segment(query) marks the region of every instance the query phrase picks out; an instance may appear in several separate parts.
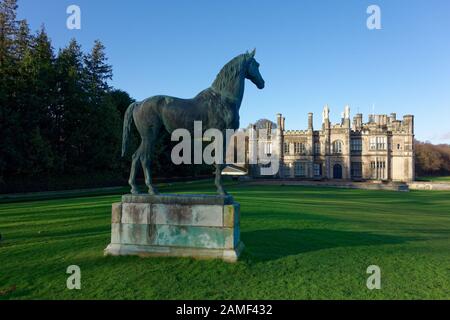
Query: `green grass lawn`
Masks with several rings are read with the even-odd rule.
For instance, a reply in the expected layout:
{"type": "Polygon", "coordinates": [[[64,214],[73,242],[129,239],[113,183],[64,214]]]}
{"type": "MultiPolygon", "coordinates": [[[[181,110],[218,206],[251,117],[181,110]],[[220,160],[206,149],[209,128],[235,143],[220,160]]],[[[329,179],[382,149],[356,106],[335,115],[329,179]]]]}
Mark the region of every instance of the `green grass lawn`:
{"type": "Polygon", "coordinates": [[[450,176],[429,176],[427,177],[420,177],[416,180],[420,181],[424,181],[439,182],[446,182],[450,183],[450,176]]]}
{"type": "MultiPolygon", "coordinates": [[[[304,187],[298,186],[250,186],[230,184],[228,189],[241,204],[241,237],[246,246],[242,259],[234,265],[217,260],[200,260],[177,258],[103,257],[103,249],[109,244],[111,203],[119,200],[121,195],[100,195],[48,200],[32,200],[0,204],[0,229],[3,239],[0,243],[0,299],[328,299],[450,299],[450,192],[426,191],[397,192],[304,187]],[[382,269],[382,290],[368,290],[366,286],[366,268],[374,263],[382,269]],[[81,269],[82,290],[66,290],[66,267],[77,264],[81,269]],[[12,293],[3,291],[14,286],[12,293]]],[[[164,192],[213,192],[212,183],[208,181],[189,184],[177,184],[160,188],[164,192]]]]}

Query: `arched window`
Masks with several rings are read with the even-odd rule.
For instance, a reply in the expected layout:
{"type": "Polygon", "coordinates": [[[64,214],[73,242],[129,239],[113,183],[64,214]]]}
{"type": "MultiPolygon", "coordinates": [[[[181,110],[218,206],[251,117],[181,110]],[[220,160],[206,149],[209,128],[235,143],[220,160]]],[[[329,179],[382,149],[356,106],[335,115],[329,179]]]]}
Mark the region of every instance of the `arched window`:
{"type": "Polygon", "coordinates": [[[342,152],[342,148],[343,144],[342,141],[338,140],[337,140],[333,142],[333,153],[337,154],[341,154],[342,152]]]}

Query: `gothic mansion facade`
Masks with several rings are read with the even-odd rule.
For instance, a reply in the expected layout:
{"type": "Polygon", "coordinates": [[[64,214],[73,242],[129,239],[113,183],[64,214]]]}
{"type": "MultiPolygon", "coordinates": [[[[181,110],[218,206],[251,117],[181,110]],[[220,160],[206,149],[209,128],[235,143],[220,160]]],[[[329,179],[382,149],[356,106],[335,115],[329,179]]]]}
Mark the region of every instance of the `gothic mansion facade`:
{"type": "MultiPolygon", "coordinates": [[[[350,117],[350,108],[346,105],[340,124],[330,124],[328,105],[324,107],[322,115],[322,130],[313,130],[313,113],[308,114],[308,130],[285,130],[285,118],[278,114],[276,128],[272,128],[272,123],[268,120],[263,128],[266,132],[259,130],[251,130],[248,139],[247,153],[262,152],[279,159],[279,170],[273,172],[272,177],[287,179],[292,178],[317,180],[330,179],[395,181],[407,182],[414,180],[415,175],[414,160],[414,115],[405,115],[402,120],[398,120],[395,113],[389,115],[370,115],[367,123],[363,123],[363,115],[358,113],[351,122],[350,117]]],[[[261,169],[271,167],[268,165],[254,164],[249,166],[249,175],[253,177],[261,177],[261,169]]]]}

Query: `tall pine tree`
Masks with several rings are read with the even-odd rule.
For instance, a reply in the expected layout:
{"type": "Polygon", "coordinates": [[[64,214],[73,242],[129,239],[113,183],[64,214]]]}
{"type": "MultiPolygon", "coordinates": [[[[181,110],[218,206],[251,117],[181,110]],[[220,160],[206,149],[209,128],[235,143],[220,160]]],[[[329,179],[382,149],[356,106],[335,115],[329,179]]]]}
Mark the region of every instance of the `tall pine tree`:
{"type": "Polygon", "coordinates": [[[84,57],[87,89],[90,110],[89,111],[90,116],[86,124],[85,131],[88,136],[86,143],[86,161],[88,161],[90,168],[97,170],[113,170],[118,167],[119,160],[118,158],[120,146],[121,134],[121,124],[120,115],[110,95],[110,88],[108,81],[112,79],[112,68],[107,62],[104,45],[97,39],[90,53],[84,57]]]}
{"type": "Polygon", "coordinates": [[[25,152],[23,156],[23,173],[29,176],[47,174],[51,172],[54,165],[55,155],[52,149],[53,131],[53,120],[51,116],[51,112],[55,104],[55,91],[54,60],[53,51],[50,42],[43,26],[35,37],[27,36],[26,32],[27,28],[22,21],[20,31],[21,36],[17,38],[17,48],[24,48],[20,50],[22,57],[19,63],[19,73],[17,79],[16,86],[20,92],[18,95],[18,108],[22,116],[21,119],[23,144],[22,148],[25,152]]]}
{"type": "Polygon", "coordinates": [[[67,47],[60,50],[55,62],[56,66],[56,77],[58,98],[55,109],[56,113],[62,117],[57,120],[57,136],[58,143],[57,148],[61,161],[61,166],[59,169],[65,172],[71,172],[82,171],[83,166],[84,142],[86,139],[83,127],[89,117],[89,110],[85,85],[83,60],[83,56],[80,45],[73,38],[67,47]]]}
{"type": "Polygon", "coordinates": [[[14,84],[15,75],[14,42],[18,29],[18,23],[16,20],[17,0],[2,0],[0,3],[0,136],[2,137],[0,140],[0,183],[4,182],[5,177],[8,173],[8,169],[13,167],[16,159],[20,158],[20,151],[15,144],[15,137],[18,133],[16,125],[20,119],[19,115],[14,106],[15,89],[14,84]]]}
{"type": "Polygon", "coordinates": [[[96,40],[92,49],[90,53],[85,56],[84,58],[86,77],[90,99],[95,100],[94,103],[98,102],[102,98],[109,92],[110,88],[108,81],[112,79],[112,68],[107,62],[104,45],[98,40],[96,40]]]}

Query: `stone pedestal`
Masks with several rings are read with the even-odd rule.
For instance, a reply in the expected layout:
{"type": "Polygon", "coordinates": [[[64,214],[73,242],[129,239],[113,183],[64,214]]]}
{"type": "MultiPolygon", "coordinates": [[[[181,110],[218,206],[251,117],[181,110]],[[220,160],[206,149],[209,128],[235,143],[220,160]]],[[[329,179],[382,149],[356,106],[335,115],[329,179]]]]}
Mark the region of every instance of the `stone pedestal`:
{"type": "Polygon", "coordinates": [[[240,208],[238,203],[234,202],[232,196],[192,195],[176,195],[168,194],[154,195],[141,194],[137,195],[124,195],[121,202],[112,204],[112,221],[111,242],[105,250],[105,255],[173,256],[201,258],[218,258],[231,262],[236,262],[243,248],[243,244],[240,240],[240,208]]]}

